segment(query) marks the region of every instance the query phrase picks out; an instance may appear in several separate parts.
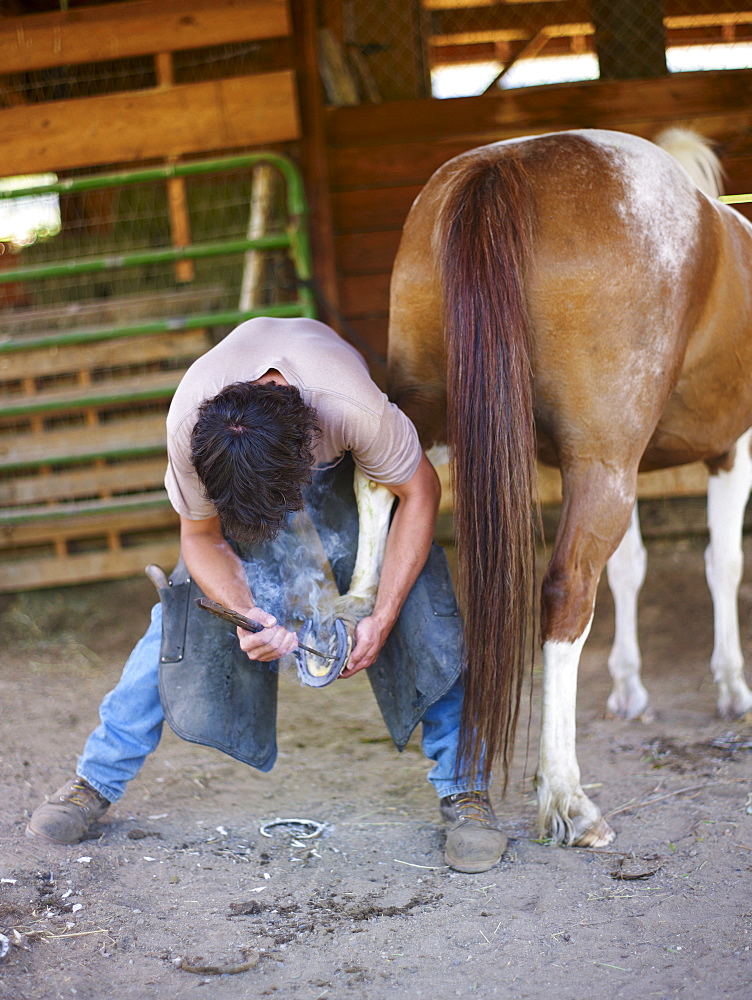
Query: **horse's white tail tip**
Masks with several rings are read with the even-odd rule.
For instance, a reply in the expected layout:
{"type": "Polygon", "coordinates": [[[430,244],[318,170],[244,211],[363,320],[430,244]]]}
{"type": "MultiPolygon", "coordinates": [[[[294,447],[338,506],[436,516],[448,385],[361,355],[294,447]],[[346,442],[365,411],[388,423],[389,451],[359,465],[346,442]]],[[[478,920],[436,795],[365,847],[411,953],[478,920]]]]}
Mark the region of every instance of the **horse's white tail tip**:
{"type": "Polygon", "coordinates": [[[688,127],[672,126],[660,132],[652,141],[679,162],[686,170],[697,187],[710,197],[717,198],[723,193],[723,168],[710,140],[688,127]]]}

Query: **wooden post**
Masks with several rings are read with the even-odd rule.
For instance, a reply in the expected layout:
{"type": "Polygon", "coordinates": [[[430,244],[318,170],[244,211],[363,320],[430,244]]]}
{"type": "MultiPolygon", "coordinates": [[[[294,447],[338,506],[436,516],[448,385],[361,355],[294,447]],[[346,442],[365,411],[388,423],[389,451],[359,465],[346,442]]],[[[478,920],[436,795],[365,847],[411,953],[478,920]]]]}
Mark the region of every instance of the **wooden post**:
{"type": "MultiPolygon", "coordinates": [[[[172,178],[167,181],[167,195],[173,246],[184,247],[190,244],[190,226],[187,205],[186,187],[184,178],[172,178]]],[[[155,54],[158,86],[169,87],[174,83],[174,70],[172,52],[155,54]]],[[[195,274],[193,262],[189,260],[182,260],[175,263],[176,280],[181,283],[193,281],[195,274]]],[[[167,162],[176,162],[174,158],[167,162]]]]}
{"type": "Polygon", "coordinates": [[[319,72],[316,8],[315,0],[290,0],[294,31],[294,50],[303,140],[301,146],[301,166],[308,200],[314,277],[318,287],[333,310],[326,310],[322,318],[336,329],[340,329],[337,317],[338,295],[334,239],[322,90],[319,72]]]}
{"type": "Polygon", "coordinates": [[[595,30],[595,46],[599,61],[601,79],[630,79],[659,77],[667,74],[662,0],[591,0],[591,15],[595,30]]]}
{"type": "MultiPolygon", "coordinates": [[[[247,233],[249,240],[263,236],[269,228],[273,212],[273,203],[275,168],[267,164],[262,164],[254,168],[252,175],[251,205],[247,233]]],[[[245,255],[238,309],[245,310],[261,305],[264,271],[265,255],[263,251],[249,250],[245,255]]]]}

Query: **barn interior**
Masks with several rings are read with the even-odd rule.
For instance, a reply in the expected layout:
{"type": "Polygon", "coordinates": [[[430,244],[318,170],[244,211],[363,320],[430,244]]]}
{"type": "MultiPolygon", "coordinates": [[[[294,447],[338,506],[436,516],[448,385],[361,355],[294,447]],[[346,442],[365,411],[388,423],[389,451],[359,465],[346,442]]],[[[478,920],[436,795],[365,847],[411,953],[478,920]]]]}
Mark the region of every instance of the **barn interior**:
{"type": "MultiPolygon", "coordinates": [[[[728,195],[752,192],[752,13],[738,0],[92,0],[10,0],[0,5],[0,125],[4,139],[0,198],[0,593],[138,575],[147,563],[174,564],[178,550],[176,517],[164,494],[164,413],[185,367],[244,318],[255,315],[314,315],[332,325],[363,352],[377,381],[383,381],[390,273],[406,211],[432,172],[451,156],[489,141],[572,128],[609,128],[653,138],[668,125],[688,125],[707,137],[720,157],[728,195]]],[[[649,530],[702,530],[705,469],[693,466],[641,478],[640,497],[656,501],[644,524],[649,530]]],[[[540,469],[543,509],[554,515],[559,494],[556,473],[540,469]]],[[[443,532],[451,533],[451,494],[443,501],[443,532]]]]}

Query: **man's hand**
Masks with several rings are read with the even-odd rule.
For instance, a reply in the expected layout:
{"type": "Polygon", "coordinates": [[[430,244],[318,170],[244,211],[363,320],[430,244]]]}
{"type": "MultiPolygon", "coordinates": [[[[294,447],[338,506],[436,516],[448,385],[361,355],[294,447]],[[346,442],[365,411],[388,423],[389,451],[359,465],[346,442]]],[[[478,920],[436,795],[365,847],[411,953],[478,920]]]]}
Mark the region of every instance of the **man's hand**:
{"type": "Polygon", "coordinates": [[[264,626],[263,632],[250,632],[238,626],[237,633],[240,647],[251,659],[266,662],[275,660],[294,651],[297,647],[298,643],[297,635],[278,624],[274,616],[258,607],[254,606],[245,612],[246,617],[264,626]]]}
{"type": "Polygon", "coordinates": [[[355,646],[348,660],[347,665],[340,675],[341,678],[348,678],[361,670],[370,666],[377,658],[392,627],[375,616],[369,616],[361,620],[356,627],[355,636],[355,646]]]}
{"type": "Polygon", "coordinates": [[[241,648],[251,659],[269,662],[293,651],[298,645],[297,635],[278,625],[274,616],[255,605],[242,563],[224,538],[218,516],[195,522],[181,516],[181,545],[184,558],[189,571],[207,597],[246,616],[264,627],[262,631],[254,633],[238,628],[237,633],[241,648]]]}
{"type": "Polygon", "coordinates": [[[438,477],[424,454],[416,471],[408,483],[388,487],[399,499],[389,530],[376,600],[372,614],[359,622],[355,631],[356,642],[347,667],[339,676],[346,678],[371,665],[377,657],[398,617],[401,607],[427,559],[434,533],[441,490],[438,477]]]}

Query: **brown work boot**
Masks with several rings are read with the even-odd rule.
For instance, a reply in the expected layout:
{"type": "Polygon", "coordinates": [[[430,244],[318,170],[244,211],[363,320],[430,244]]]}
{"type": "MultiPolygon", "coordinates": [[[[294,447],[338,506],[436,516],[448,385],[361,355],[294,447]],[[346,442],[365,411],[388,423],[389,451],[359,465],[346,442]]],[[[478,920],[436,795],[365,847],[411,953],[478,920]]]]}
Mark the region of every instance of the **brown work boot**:
{"type": "Polygon", "coordinates": [[[448,829],[445,850],[445,860],[448,866],[463,873],[477,873],[485,871],[498,864],[507,846],[507,838],[500,830],[487,791],[468,791],[445,797],[440,800],[441,815],[450,825],[448,829]]]}
{"type": "Polygon", "coordinates": [[[73,844],[79,842],[84,836],[88,828],[105,813],[111,803],[83,779],[76,777],[58,790],[43,803],[34,810],[26,828],[26,835],[57,844],[73,844]]]}

